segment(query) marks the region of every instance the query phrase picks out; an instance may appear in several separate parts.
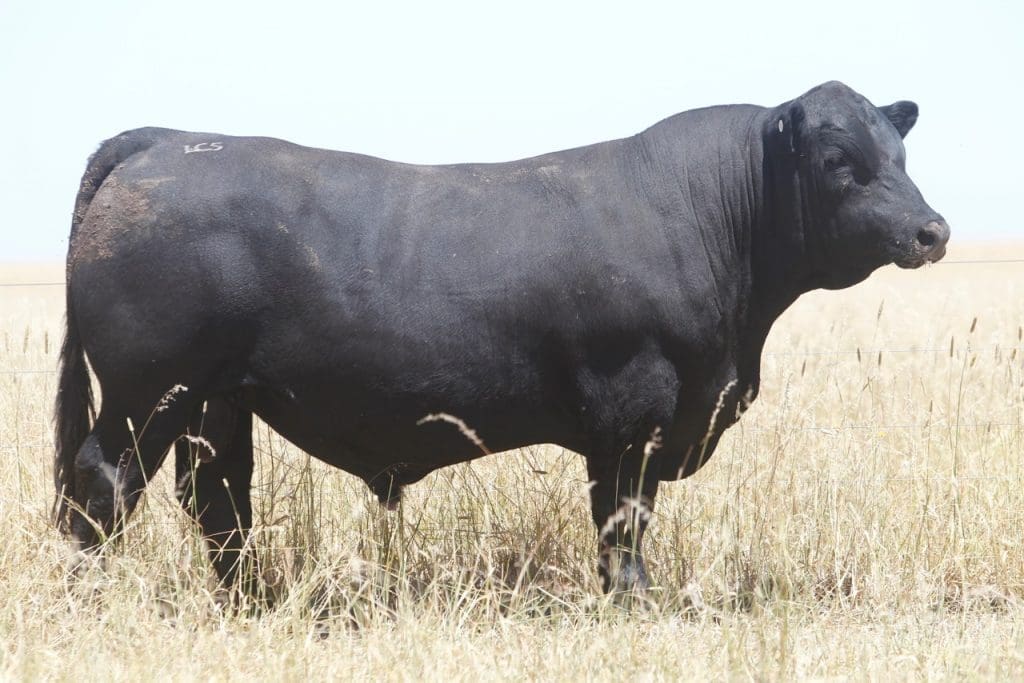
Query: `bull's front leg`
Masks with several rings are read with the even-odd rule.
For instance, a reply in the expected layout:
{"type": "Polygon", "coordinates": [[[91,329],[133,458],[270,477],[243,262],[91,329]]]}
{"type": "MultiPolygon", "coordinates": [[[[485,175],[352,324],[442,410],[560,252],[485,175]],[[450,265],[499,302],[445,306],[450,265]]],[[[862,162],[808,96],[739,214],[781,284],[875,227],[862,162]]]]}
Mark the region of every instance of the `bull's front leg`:
{"type": "Polygon", "coordinates": [[[641,548],[642,538],[652,513],[659,480],[657,471],[648,462],[643,445],[634,445],[621,457],[605,459],[588,457],[587,462],[593,520],[599,533],[598,568],[605,592],[642,591],[650,586],[641,548]]]}

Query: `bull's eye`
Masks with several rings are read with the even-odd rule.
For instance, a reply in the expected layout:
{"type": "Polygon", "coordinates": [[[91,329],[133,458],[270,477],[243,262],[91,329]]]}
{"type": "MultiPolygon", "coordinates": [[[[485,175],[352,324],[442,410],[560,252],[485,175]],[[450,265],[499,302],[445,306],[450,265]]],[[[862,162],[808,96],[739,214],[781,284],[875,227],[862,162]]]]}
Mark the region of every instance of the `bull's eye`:
{"type": "Polygon", "coordinates": [[[842,187],[847,187],[851,178],[859,185],[867,185],[871,179],[871,174],[863,164],[853,160],[840,151],[835,151],[827,154],[824,159],[824,167],[827,172],[832,174],[835,179],[839,181],[842,187]]]}
{"type": "Polygon", "coordinates": [[[872,178],[872,174],[865,168],[861,166],[853,166],[853,176],[856,183],[862,186],[865,186],[869,184],[872,178]]]}
{"type": "Polygon", "coordinates": [[[834,153],[835,154],[830,154],[825,157],[824,162],[825,169],[830,172],[838,170],[848,165],[848,164],[842,154],[834,153]]]}

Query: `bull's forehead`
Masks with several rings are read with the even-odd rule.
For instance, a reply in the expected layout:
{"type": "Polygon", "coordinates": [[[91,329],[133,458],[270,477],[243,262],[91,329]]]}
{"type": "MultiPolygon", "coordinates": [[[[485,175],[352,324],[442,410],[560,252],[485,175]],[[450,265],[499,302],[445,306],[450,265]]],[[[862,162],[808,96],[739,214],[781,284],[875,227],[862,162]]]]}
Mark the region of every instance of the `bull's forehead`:
{"type": "Polygon", "coordinates": [[[843,132],[861,139],[870,138],[873,144],[884,156],[894,159],[902,159],[904,154],[903,142],[898,133],[882,112],[866,98],[844,84],[834,81],[815,87],[799,98],[804,109],[805,123],[811,131],[843,132]]]}
{"type": "Polygon", "coordinates": [[[807,123],[813,126],[828,125],[842,127],[852,122],[857,122],[872,127],[880,123],[880,112],[864,97],[843,84],[831,83],[819,86],[809,91],[799,98],[804,110],[807,123]]]}

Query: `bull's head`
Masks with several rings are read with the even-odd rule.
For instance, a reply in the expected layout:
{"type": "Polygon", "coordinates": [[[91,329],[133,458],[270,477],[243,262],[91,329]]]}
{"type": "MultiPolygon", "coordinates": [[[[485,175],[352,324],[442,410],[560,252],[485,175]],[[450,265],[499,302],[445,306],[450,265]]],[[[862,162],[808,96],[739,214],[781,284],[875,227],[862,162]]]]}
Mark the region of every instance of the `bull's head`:
{"type": "Polygon", "coordinates": [[[916,122],[918,109],[914,102],[902,101],[878,108],[842,83],[832,82],[818,87],[774,110],[764,137],[774,159],[776,186],[799,228],[799,237],[814,280],[821,286],[832,288],[845,287],[861,280],[878,267],[892,262],[903,268],[914,268],[943,258],[950,231],[944,219],[927,204],[906,172],[903,139],[916,122]]]}

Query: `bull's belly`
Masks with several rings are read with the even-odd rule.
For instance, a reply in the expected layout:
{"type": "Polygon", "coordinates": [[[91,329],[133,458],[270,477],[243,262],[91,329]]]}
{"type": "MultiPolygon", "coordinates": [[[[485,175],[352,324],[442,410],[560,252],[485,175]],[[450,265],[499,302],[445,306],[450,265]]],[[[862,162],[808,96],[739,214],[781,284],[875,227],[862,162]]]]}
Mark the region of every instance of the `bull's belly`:
{"type": "Polygon", "coordinates": [[[398,483],[410,483],[438,468],[475,459],[490,454],[541,443],[556,443],[578,451],[581,443],[566,423],[550,419],[557,411],[525,406],[515,400],[485,401],[477,405],[453,405],[448,401],[437,401],[438,410],[426,409],[422,396],[403,400],[379,398],[364,392],[356,398],[324,395],[299,389],[287,392],[255,391],[246,395],[242,403],[287,440],[317,459],[369,481],[386,473],[393,475],[398,483]]]}

